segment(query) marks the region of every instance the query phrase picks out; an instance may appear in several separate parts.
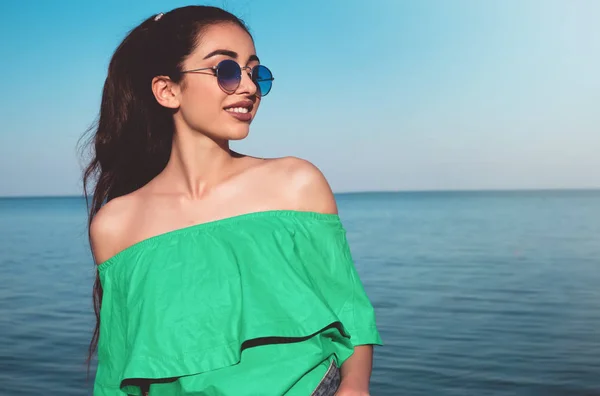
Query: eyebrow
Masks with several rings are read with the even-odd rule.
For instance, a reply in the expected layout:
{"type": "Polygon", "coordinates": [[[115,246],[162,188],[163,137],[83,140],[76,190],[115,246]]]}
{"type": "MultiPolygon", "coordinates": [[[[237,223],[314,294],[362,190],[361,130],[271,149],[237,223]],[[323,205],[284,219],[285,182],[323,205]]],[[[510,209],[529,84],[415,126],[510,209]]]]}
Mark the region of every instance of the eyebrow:
{"type": "MultiPolygon", "coordinates": [[[[238,58],[238,54],[236,52],[229,50],[222,49],[218,49],[214,51],[213,51],[206,55],[203,59],[207,59],[214,56],[221,55],[227,56],[236,59],[238,58]]],[[[248,59],[248,63],[252,61],[256,61],[260,63],[260,61],[257,55],[251,55],[248,59]]]]}

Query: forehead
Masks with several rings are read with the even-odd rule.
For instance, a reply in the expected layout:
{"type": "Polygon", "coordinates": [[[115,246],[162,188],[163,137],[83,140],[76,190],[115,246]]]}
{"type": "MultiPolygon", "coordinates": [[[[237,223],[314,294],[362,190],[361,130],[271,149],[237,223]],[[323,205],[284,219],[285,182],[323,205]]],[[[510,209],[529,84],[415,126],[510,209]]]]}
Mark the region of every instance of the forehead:
{"type": "Polygon", "coordinates": [[[253,41],[247,32],[239,26],[233,23],[222,23],[207,27],[202,33],[197,47],[193,53],[202,56],[220,49],[230,50],[239,54],[241,58],[246,58],[256,53],[253,41]]]}

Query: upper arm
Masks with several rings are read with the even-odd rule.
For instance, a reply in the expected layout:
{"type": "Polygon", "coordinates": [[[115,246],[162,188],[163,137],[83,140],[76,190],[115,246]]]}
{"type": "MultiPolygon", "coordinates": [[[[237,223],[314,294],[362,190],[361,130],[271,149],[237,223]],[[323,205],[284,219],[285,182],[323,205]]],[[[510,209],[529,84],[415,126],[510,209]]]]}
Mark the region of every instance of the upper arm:
{"type": "Polygon", "coordinates": [[[328,182],[320,169],[310,162],[306,160],[295,157],[288,157],[286,169],[290,184],[289,188],[290,198],[293,202],[294,207],[302,211],[310,211],[324,213],[337,214],[338,210],[334,195],[328,182]]]}
{"type": "Polygon", "coordinates": [[[90,241],[93,254],[96,264],[100,264],[116,254],[120,249],[123,224],[123,212],[122,203],[118,197],[103,206],[95,215],[90,225],[90,241]]]}

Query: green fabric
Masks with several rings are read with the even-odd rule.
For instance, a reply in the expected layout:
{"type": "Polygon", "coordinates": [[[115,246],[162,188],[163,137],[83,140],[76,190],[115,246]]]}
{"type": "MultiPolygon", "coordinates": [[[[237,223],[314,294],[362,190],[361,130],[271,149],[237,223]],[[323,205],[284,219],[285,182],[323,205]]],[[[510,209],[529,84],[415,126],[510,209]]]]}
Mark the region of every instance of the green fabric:
{"type": "Polygon", "coordinates": [[[93,395],[107,396],[140,395],[139,386],[129,386],[121,381],[138,378],[164,379],[150,386],[150,396],[285,395],[309,395],[319,382],[332,359],[340,366],[353,352],[354,345],[382,344],[375,322],[374,310],[366,295],[353,263],[344,228],[338,215],[286,210],[276,210],[246,214],[183,228],[147,239],[128,248],[101,264],[98,269],[103,289],[97,371],[93,395]],[[290,342],[269,338],[255,346],[243,342],[263,337],[303,337],[302,341],[290,342]]]}

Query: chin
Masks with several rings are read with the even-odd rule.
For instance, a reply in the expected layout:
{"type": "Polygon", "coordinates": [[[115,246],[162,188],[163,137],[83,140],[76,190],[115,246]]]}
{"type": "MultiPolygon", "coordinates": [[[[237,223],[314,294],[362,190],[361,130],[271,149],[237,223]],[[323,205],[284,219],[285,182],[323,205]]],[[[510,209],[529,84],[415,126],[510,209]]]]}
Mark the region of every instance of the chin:
{"type": "Polygon", "coordinates": [[[249,129],[250,128],[247,127],[243,128],[238,128],[230,130],[226,135],[228,140],[241,140],[245,138],[249,135],[249,129]]]}

